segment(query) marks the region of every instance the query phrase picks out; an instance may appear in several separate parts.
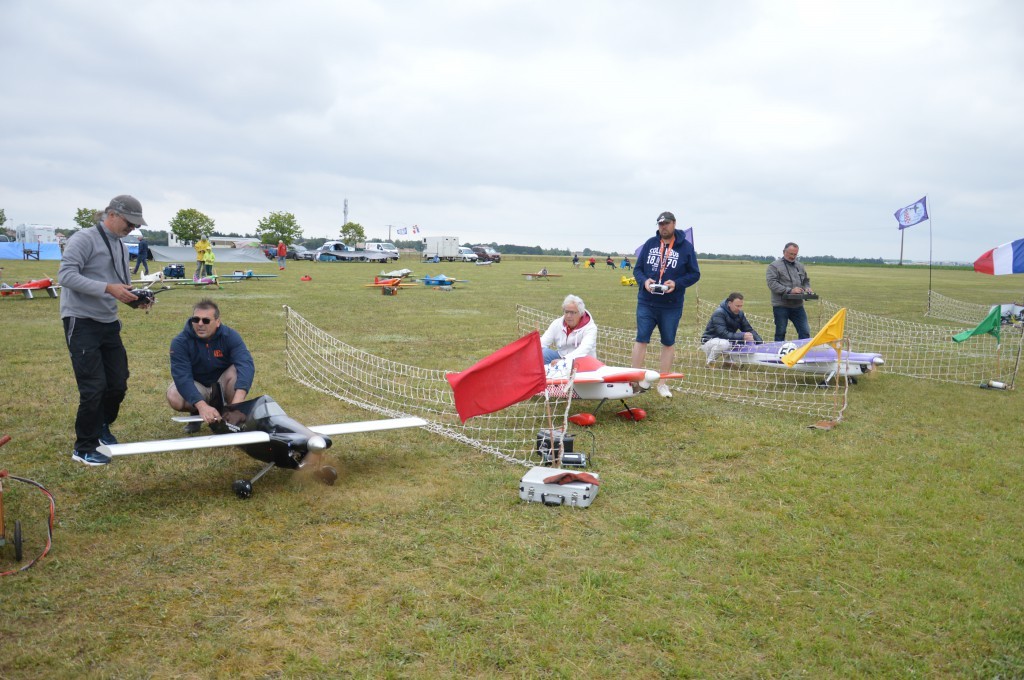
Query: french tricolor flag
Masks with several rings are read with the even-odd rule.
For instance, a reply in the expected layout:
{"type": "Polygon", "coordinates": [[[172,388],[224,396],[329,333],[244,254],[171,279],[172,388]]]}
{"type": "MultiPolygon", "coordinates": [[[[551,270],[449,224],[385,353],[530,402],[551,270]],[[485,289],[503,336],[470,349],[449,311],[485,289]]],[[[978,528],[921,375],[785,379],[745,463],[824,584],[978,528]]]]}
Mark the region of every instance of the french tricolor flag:
{"type": "Polygon", "coordinates": [[[997,247],[984,253],[974,263],[974,270],[981,273],[992,275],[1019,274],[1024,272],[1024,238],[997,247]]]}

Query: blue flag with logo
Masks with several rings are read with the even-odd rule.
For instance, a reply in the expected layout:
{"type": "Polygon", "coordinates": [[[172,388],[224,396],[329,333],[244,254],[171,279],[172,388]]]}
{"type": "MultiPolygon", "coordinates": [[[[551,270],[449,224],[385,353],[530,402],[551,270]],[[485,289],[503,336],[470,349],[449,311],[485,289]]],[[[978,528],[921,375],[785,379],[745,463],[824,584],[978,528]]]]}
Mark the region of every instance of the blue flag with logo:
{"type": "Polygon", "coordinates": [[[923,197],[918,201],[895,212],[894,215],[898,222],[900,230],[913,226],[925,220],[929,219],[926,202],[927,197],[923,197]]]}

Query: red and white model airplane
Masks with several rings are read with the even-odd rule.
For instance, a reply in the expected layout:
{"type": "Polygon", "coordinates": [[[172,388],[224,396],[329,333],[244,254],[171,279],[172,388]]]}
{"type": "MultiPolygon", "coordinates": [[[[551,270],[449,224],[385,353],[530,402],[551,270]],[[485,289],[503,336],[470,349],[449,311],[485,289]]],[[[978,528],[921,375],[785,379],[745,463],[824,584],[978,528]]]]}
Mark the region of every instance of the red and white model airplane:
{"type": "Polygon", "coordinates": [[[6,284],[0,284],[0,296],[5,297],[14,296],[19,294],[23,295],[26,299],[34,299],[34,295],[33,291],[38,292],[45,291],[50,298],[57,298],[60,286],[56,285],[52,279],[48,278],[44,278],[22,283],[16,283],[13,287],[6,284]]]}
{"type": "MultiPolygon", "coordinates": [[[[625,408],[617,415],[637,422],[647,417],[644,409],[632,408],[626,404],[626,399],[646,390],[660,380],[684,378],[682,373],[661,373],[649,369],[608,366],[593,357],[580,357],[571,362],[560,361],[546,367],[548,387],[546,391],[549,396],[563,398],[569,396],[567,392],[572,367],[576,372],[572,379],[572,399],[599,400],[595,414],[608,399],[619,399],[625,408]]],[[[579,425],[592,425],[596,420],[593,414],[583,413],[570,417],[571,421],[579,425]]]]}
{"type": "MultiPolygon", "coordinates": [[[[232,487],[237,497],[245,499],[252,496],[252,484],[275,467],[291,469],[311,469],[318,479],[328,485],[333,484],[338,475],[333,467],[324,464],[321,453],[333,444],[329,436],[422,426],[428,423],[421,418],[411,417],[333,424],[308,427],[289,417],[271,397],[265,395],[243,402],[227,406],[221,410],[222,419],[210,425],[214,435],[98,446],[97,451],[110,457],[232,446],[242,449],[246,454],[266,464],[253,478],[236,480],[232,487]]],[[[181,416],[173,419],[180,422],[202,422],[201,416],[181,416]]]]}

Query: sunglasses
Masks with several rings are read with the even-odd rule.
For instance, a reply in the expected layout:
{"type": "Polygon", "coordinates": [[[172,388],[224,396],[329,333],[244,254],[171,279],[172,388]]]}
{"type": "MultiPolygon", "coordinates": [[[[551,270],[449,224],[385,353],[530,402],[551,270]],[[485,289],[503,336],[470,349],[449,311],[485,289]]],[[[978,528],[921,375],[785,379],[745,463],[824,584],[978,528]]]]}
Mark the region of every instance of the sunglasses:
{"type": "Polygon", "coordinates": [[[209,318],[205,318],[197,316],[194,316],[190,318],[191,323],[196,324],[201,323],[207,325],[212,323],[213,319],[209,318]]]}

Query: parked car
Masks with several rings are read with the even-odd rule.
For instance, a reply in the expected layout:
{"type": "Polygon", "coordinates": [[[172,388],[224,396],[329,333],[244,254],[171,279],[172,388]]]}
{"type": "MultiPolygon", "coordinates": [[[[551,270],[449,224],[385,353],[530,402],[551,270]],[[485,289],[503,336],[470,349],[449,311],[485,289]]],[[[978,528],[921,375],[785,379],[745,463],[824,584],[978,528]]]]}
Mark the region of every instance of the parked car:
{"type": "Polygon", "coordinates": [[[399,258],[399,252],[397,248],[393,243],[387,242],[367,242],[364,248],[368,251],[376,251],[386,254],[389,259],[397,261],[399,258]]]}
{"type": "Polygon", "coordinates": [[[459,247],[459,257],[461,261],[468,262],[475,262],[480,258],[471,248],[467,247],[459,247]]]}
{"type": "Polygon", "coordinates": [[[268,259],[272,260],[276,259],[277,255],[277,244],[260,244],[260,248],[268,259]]]}
{"type": "Polygon", "coordinates": [[[288,247],[287,257],[288,259],[299,260],[314,260],[315,251],[310,250],[301,245],[294,245],[288,247]]]}
{"type": "Polygon", "coordinates": [[[472,251],[477,254],[479,261],[489,261],[497,263],[501,263],[501,254],[489,246],[478,245],[472,247],[472,251]]]}
{"type": "Polygon", "coordinates": [[[317,261],[376,262],[387,262],[390,258],[386,253],[378,251],[359,250],[340,241],[327,241],[315,252],[317,261]]]}

